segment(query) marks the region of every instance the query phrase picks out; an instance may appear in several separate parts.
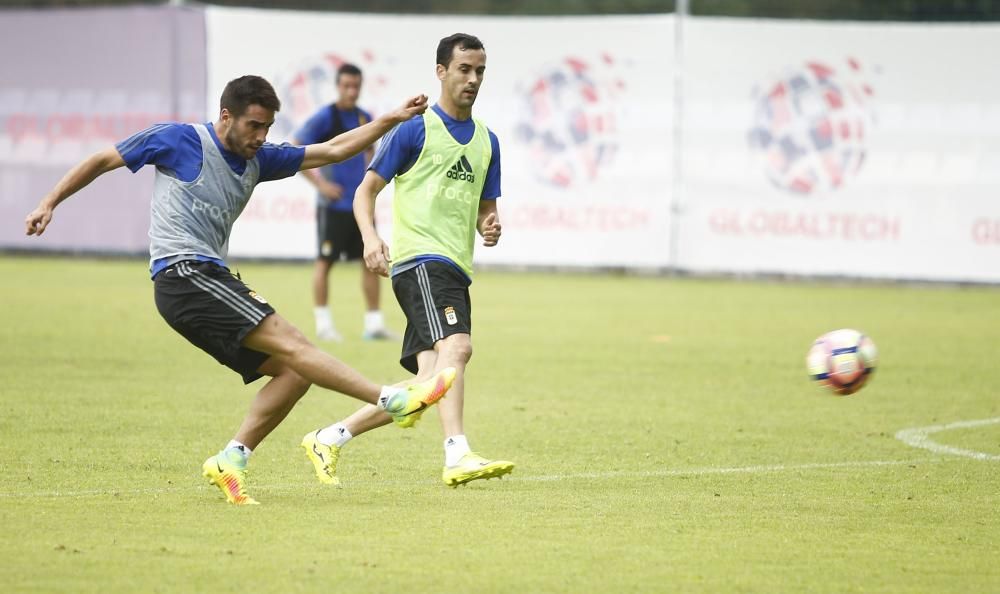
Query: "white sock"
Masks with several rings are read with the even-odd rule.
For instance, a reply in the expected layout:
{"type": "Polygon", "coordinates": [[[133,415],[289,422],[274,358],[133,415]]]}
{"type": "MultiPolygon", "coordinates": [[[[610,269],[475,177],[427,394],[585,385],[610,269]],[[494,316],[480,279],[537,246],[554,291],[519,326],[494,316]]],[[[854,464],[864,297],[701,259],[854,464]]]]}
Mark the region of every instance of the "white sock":
{"type": "Polygon", "coordinates": [[[383,386],[377,402],[377,406],[384,411],[392,397],[398,393],[405,390],[405,388],[400,388],[389,386],[383,386]]]}
{"type": "Polygon", "coordinates": [[[347,427],[342,423],[339,422],[330,426],[320,430],[317,434],[317,438],[323,445],[341,447],[347,443],[353,436],[347,427]]]}
{"type": "Polygon", "coordinates": [[[224,449],[224,451],[229,450],[234,450],[244,458],[244,460],[247,460],[253,452],[250,448],[239,442],[235,440],[231,440],[224,449]]]}
{"type": "Polygon", "coordinates": [[[382,312],[379,310],[374,310],[372,311],[366,311],[364,318],[364,325],[365,331],[370,332],[381,330],[384,328],[384,318],[382,312]]]}
{"type": "Polygon", "coordinates": [[[450,467],[457,465],[463,456],[470,452],[471,450],[465,435],[457,435],[449,437],[444,440],[445,460],[445,466],[450,467]]]}
{"type": "Polygon", "coordinates": [[[323,329],[328,328],[333,329],[334,325],[332,315],[327,306],[316,306],[314,309],[314,316],[317,329],[323,329]]]}

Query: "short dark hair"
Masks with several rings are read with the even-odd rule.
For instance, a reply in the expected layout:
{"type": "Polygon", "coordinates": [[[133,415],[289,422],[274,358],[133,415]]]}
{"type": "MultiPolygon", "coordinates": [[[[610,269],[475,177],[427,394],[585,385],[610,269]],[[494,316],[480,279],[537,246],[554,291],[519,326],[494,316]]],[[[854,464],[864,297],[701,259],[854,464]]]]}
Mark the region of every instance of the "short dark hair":
{"type": "Polygon", "coordinates": [[[446,68],[450,65],[455,47],[466,50],[470,49],[479,50],[486,50],[481,40],[475,36],[462,33],[456,33],[440,40],[437,50],[437,64],[445,66],[446,68]]]}
{"type": "Polygon", "coordinates": [[[230,81],[224,89],[220,101],[220,109],[226,109],[235,117],[242,116],[250,105],[259,105],[264,108],[275,112],[279,111],[281,104],[273,87],[266,79],[255,75],[246,75],[230,81]]]}
{"type": "Polygon", "coordinates": [[[336,75],[336,83],[340,81],[342,75],[357,76],[361,77],[362,73],[361,69],[357,66],[351,63],[343,63],[338,69],[336,75]]]}

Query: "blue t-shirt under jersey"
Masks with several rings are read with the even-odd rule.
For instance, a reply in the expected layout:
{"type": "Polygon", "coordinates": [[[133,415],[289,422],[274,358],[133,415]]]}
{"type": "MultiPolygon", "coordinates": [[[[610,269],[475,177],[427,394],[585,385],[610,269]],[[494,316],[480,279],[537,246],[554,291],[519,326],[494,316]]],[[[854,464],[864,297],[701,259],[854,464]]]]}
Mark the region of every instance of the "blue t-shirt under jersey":
{"type": "MultiPolygon", "coordinates": [[[[423,117],[418,116],[398,125],[384,137],[369,168],[388,182],[397,175],[405,173],[414,165],[422,150],[425,140],[425,129],[423,117]]],[[[489,131],[492,152],[481,196],[482,200],[494,200],[501,196],[501,174],[499,140],[493,132],[489,131]]],[[[472,119],[458,120],[445,113],[439,105],[435,104],[432,108],[441,118],[452,137],[461,144],[466,144],[471,141],[475,131],[475,124],[472,119]]],[[[410,269],[421,262],[433,260],[442,261],[450,264],[461,271],[459,267],[449,259],[442,256],[430,255],[420,256],[400,265],[393,266],[392,273],[396,275],[410,269]]]]}
{"type": "MultiPolygon", "coordinates": [[[[166,123],[152,126],[118,143],[116,148],[130,170],[135,172],[145,165],[151,164],[169,171],[174,176],[183,182],[191,182],[199,177],[203,161],[203,157],[200,137],[192,125],[181,123],[166,123]]],[[[260,169],[258,183],[281,179],[295,174],[301,166],[306,149],[285,143],[278,145],[266,142],[256,153],[260,169]]],[[[221,154],[235,173],[242,175],[248,162],[240,156],[225,149],[218,138],[211,122],[206,126],[221,154]]],[[[154,277],[168,264],[163,260],[157,260],[153,265],[151,272],[154,277]]],[[[196,259],[213,261],[224,266],[224,262],[201,254],[192,254],[196,259]]]]}
{"type": "MultiPolygon", "coordinates": [[[[363,179],[366,169],[366,157],[364,151],[345,161],[323,167],[320,172],[327,180],[335,182],[343,188],[343,194],[339,200],[328,200],[320,195],[317,200],[317,204],[334,211],[349,212],[353,211],[353,201],[356,190],[363,179]]],[[[331,106],[325,106],[317,112],[295,133],[297,144],[306,145],[325,142],[332,138],[335,131],[335,123],[331,106]]],[[[340,121],[341,133],[360,127],[363,115],[365,124],[372,121],[371,114],[361,109],[347,110],[337,109],[340,121]]]]}

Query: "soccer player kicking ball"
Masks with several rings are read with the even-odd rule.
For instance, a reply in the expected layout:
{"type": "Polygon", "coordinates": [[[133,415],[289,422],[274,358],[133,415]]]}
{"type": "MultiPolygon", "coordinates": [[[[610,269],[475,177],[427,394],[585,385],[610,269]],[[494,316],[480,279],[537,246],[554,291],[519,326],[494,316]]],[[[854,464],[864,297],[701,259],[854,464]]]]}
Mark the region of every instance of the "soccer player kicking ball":
{"type": "MultiPolygon", "coordinates": [[[[484,78],[486,55],[482,42],[472,35],[456,34],[440,40],[437,51],[437,75],[441,83],[440,101],[421,116],[405,121],[384,139],[355,197],[354,212],[364,240],[365,264],[373,271],[388,277],[390,268],[394,293],[407,319],[400,364],[423,380],[448,367],[459,370],[449,397],[439,408],[444,433],[445,464],[442,477],[445,484],[453,487],[473,480],[499,477],[512,471],[513,462],[485,459],[471,451],[463,427],[464,370],[472,355],[470,286],[475,235],[478,229],[487,247],[496,246],[502,233],[495,200],[500,196],[500,159],[498,139],[482,122],[472,117],[472,108],[484,78]],[[395,179],[392,256],[373,226],[375,198],[391,179],[395,179]]],[[[315,467],[318,478],[325,483],[337,483],[336,466],[342,448],[351,437],[391,422],[390,417],[374,406],[366,406],[340,423],[306,435],[301,443],[315,467]]]]}
{"type": "Polygon", "coordinates": [[[285,417],[313,383],[366,402],[402,426],[412,426],[424,409],[441,399],[455,380],[455,368],[445,368],[425,381],[402,388],[378,385],[313,345],[261,297],[230,272],[225,263],[232,226],[258,183],[284,178],[303,170],[342,161],[360,152],[397,124],[426,111],[426,96],[411,97],[401,108],[325,143],[299,147],[266,143],[265,138],[281,105],[272,86],[260,76],[244,76],[229,82],[222,93],[219,118],[214,124],[158,124],[88,158],[72,168],[26,219],[26,234],[41,236],[51,222],[55,207],[101,175],[126,165],[133,173],[149,163],[157,166],[151,206],[150,241],[151,269],[156,306],[167,323],[190,342],[242,376],[247,385],[265,375],[272,377],[257,395],[235,437],[222,451],[204,461],[203,474],[234,504],[257,504],[246,492],[246,465],[253,450],[285,417]]]}

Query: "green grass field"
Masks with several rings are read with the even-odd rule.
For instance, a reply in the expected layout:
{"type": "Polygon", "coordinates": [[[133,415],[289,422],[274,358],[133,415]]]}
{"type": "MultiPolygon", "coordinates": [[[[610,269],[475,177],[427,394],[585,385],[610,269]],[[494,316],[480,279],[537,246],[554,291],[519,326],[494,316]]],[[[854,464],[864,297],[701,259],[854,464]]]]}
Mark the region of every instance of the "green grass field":
{"type": "MultiPolygon", "coordinates": [[[[473,286],[476,353],[468,375],[467,430],[475,450],[518,462],[512,477],[452,490],[440,485],[441,435],[433,412],[412,432],[390,427],[355,440],[343,451],[340,490],[319,485],[297,444],[304,432],[339,419],[357,406],[347,398],[314,388],[251,460],[251,491],[264,505],[232,508],[200,476],[200,463],[231,438],[254,390],[175,334],[158,317],[143,262],[0,257],[0,407],[0,592],[701,592],[1000,592],[1000,463],[911,448],[894,437],[899,429],[1000,417],[1000,291],[988,289],[845,286],[573,275],[482,273],[473,286]],[[882,364],[871,385],[848,399],[825,396],[805,378],[804,355],[814,336],[838,327],[863,328],[880,346],[882,364]]],[[[341,268],[334,275],[339,327],[350,339],[331,351],[381,382],[403,379],[396,345],[362,343],[356,269],[341,268]]],[[[307,265],[243,265],[242,277],[293,322],[311,331],[307,265]]],[[[936,442],[1000,456],[1000,423],[934,433],[936,442]]],[[[386,285],[385,308],[394,327],[402,329],[401,316],[386,285]]]]}

